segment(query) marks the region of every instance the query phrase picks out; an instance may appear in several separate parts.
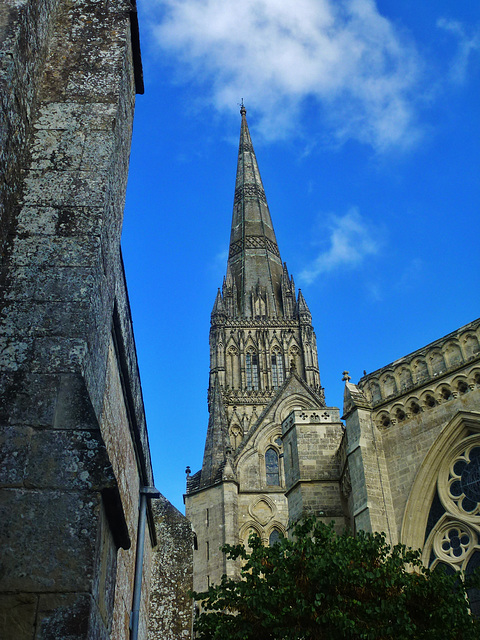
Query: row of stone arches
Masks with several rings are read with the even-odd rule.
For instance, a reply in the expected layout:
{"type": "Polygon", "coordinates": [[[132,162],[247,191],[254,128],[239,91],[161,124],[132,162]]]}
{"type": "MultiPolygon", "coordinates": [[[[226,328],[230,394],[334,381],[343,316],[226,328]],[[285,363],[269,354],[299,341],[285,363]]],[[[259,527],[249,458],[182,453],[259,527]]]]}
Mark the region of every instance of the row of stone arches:
{"type": "Polygon", "coordinates": [[[296,361],[300,353],[298,345],[293,345],[285,352],[280,346],[276,345],[265,353],[261,354],[257,348],[252,345],[247,346],[242,355],[236,347],[232,345],[227,349],[226,356],[227,360],[226,365],[226,385],[231,388],[240,388],[253,391],[264,389],[277,389],[284,383],[291,363],[296,361]]]}
{"type": "Polygon", "coordinates": [[[444,373],[449,370],[459,366],[477,355],[480,350],[480,346],[477,334],[469,332],[459,338],[450,340],[440,348],[432,349],[429,353],[413,357],[409,362],[403,361],[396,366],[391,366],[378,377],[369,378],[364,388],[364,392],[368,400],[374,405],[389,397],[403,392],[412,387],[444,373]]]}
{"type": "Polygon", "coordinates": [[[261,527],[257,522],[252,521],[247,523],[246,523],[240,532],[239,543],[244,545],[247,550],[250,550],[249,539],[252,534],[256,534],[265,546],[273,546],[281,538],[286,536],[286,532],[285,528],[281,523],[276,521],[267,527],[261,527]]]}
{"type": "Polygon", "coordinates": [[[401,401],[395,403],[388,409],[383,409],[376,414],[374,421],[378,428],[383,429],[404,421],[412,417],[446,402],[453,400],[473,390],[480,385],[480,369],[473,369],[468,375],[462,374],[454,377],[450,380],[440,382],[435,386],[432,385],[417,395],[412,395],[401,401]]]}

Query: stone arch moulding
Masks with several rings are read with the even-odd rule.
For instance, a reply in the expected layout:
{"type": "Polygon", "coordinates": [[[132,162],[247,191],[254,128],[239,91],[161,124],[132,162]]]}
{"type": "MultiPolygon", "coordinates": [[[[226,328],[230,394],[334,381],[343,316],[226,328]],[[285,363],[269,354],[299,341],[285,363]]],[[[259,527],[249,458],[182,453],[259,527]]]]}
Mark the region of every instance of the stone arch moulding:
{"type": "Polygon", "coordinates": [[[286,537],[287,535],[287,531],[284,525],[277,520],[274,520],[274,521],[270,523],[266,531],[266,535],[267,539],[269,538],[271,534],[275,529],[279,531],[280,532],[282,536],[286,537]]]}
{"type": "Polygon", "coordinates": [[[281,401],[275,409],[275,414],[274,421],[281,424],[286,417],[294,410],[312,409],[312,402],[307,398],[299,393],[294,393],[281,401]]]}
{"type": "Polygon", "coordinates": [[[427,454],[417,474],[408,499],[403,520],[401,535],[401,541],[408,546],[416,549],[424,546],[426,528],[430,509],[437,490],[437,481],[447,461],[454,460],[453,452],[458,445],[467,438],[475,434],[480,438],[480,412],[465,412],[461,411],[456,414],[444,428],[427,454]]]}
{"type": "Polygon", "coordinates": [[[264,534],[263,529],[259,526],[258,522],[252,520],[244,524],[240,530],[238,537],[239,543],[245,545],[246,548],[248,548],[248,539],[251,533],[255,532],[259,538],[263,539],[264,534]]]}

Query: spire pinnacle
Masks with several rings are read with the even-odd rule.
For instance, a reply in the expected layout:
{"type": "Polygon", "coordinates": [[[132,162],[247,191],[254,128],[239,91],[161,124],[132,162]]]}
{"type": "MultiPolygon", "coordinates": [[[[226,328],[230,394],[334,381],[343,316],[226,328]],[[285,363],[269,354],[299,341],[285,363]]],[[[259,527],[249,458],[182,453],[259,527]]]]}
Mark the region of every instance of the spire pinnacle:
{"type": "Polygon", "coordinates": [[[246,116],[247,111],[246,110],[245,106],[244,105],[244,101],[242,97],[240,105],[240,113],[242,116],[242,117],[246,116]]]}

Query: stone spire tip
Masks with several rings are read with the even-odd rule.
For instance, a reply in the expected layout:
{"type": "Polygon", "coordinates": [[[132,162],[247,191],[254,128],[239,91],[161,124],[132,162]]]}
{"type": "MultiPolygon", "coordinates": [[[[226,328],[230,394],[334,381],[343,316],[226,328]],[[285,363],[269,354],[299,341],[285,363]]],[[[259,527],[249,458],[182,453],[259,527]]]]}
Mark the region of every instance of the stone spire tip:
{"type": "Polygon", "coordinates": [[[247,112],[245,107],[244,104],[243,97],[240,104],[241,107],[240,112],[240,113],[242,116],[242,117],[246,115],[247,112]]]}

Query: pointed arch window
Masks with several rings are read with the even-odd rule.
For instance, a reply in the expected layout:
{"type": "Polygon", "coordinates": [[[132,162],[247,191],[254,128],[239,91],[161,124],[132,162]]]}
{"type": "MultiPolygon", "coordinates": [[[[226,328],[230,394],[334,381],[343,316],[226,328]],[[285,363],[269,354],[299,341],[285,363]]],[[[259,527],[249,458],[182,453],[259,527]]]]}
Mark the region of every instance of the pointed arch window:
{"type": "Polygon", "coordinates": [[[279,542],[282,537],[283,537],[282,533],[278,529],[274,528],[270,534],[269,539],[269,546],[272,547],[279,542]]]}
{"type": "Polygon", "coordinates": [[[279,465],[279,459],[277,451],[271,447],[267,449],[265,454],[266,476],[266,480],[267,486],[279,486],[280,482],[279,465]]]}
{"type": "MultiPolygon", "coordinates": [[[[455,417],[444,430],[438,441],[426,457],[411,492],[404,517],[402,541],[409,546],[418,547],[423,545],[422,559],[427,566],[453,574],[460,572],[471,573],[480,563],[480,420],[471,413],[468,417],[462,416],[455,417]]],[[[468,593],[472,613],[480,616],[480,593],[471,588],[468,593]]]]}
{"type": "Polygon", "coordinates": [[[279,351],[275,351],[271,356],[272,385],[275,389],[276,388],[282,385],[284,380],[284,372],[282,355],[279,351]]]}
{"type": "Polygon", "coordinates": [[[246,354],[246,383],[248,389],[258,389],[258,357],[256,353],[251,351],[246,354]]]}

